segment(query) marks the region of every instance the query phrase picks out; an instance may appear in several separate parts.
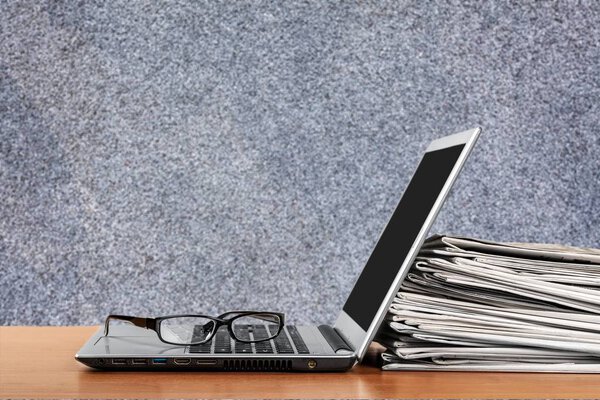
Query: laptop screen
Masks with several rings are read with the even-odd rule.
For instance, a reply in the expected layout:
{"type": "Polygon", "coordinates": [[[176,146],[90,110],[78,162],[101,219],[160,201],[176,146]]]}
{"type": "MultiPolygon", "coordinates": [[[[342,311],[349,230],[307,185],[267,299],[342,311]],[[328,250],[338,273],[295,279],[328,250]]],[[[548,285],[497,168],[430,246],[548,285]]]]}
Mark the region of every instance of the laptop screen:
{"type": "Polygon", "coordinates": [[[391,286],[425,222],[462,152],[464,144],[426,152],[406,190],[353,289],[343,308],[344,312],[350,316],[360,327],[367,331],[374,319],[391,286]]]}

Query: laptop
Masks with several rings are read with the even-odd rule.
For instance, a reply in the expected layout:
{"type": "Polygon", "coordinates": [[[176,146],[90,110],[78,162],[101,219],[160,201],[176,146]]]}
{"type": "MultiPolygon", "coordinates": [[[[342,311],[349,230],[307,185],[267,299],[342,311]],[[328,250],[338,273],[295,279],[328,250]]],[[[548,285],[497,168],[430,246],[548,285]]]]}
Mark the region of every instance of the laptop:
{"type": "Polygon", "coordinates": [[[160,341],[156,332],[131,325],[114,325],[107,337],[100,328],[75,355],[76,360],[92,368],[118,370],[191,370],[260,371],[343,371],[351,368],[364,357],[381,324],[392,301],[408,271],[445,199],[480,133],[480,127],[435,140],[430,144],[406,190],[386,226],[344,305],[334,325],[306,326],[285,325],[278,336],[259,345],[234,341],[226,330],[219,330],[210,342],[203,345],[175,346],[160,341]]]}

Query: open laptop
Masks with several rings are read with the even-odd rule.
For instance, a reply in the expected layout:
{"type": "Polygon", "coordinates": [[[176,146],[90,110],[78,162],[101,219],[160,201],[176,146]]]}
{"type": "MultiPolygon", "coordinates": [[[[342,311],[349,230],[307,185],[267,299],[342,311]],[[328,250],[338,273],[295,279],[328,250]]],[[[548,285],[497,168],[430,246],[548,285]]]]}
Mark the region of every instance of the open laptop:
{"type": "Polygon", "coordinates": [[[129,370],[137,369],[154,370],[162,369],[181,370],[187,369],[241,371],[320,371],[347,370],[362,359],[382,322],[390,305],[465,161],[479,136],[480,127],[435,140],[429,146],[405,192],[383,232],[338,317],[334,326],[296,326],[286,325],[277,337],[258,346],[234,341],[226,330],[218,331],[213,339],[205,345],[175,346],[161,342],[154,331],[130,325],[115,325],[108,336],[103,336],[103,329],[99,329],[85,344],[74,357],[79,361],[93,368],[129,370]]]}

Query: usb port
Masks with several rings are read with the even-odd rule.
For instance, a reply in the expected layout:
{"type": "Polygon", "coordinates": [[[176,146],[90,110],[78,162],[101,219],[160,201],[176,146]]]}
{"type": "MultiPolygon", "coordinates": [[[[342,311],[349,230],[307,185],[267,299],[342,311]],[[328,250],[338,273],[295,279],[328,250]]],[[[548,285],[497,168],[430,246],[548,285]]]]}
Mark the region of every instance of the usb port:
{"type": "Polygon", "coordinates": [[[188,358],[176,358],[175,360],[174,358],[174,363],[178,365],[186,365],[190,364],[191,360],[188,358]]]}
{"type": "Polygon", "coordinates": [[[112,364],[117,365],[125,365],[127,364],[127,360],[125,359],[112,359],[112,364]]]}
{"type": "Polygon", "coordinates": [[[167,363],[167,359],[165,358],[155,358],[153,359],[152,360],[152,364],[165,364],[167,363]]]}
{"type": "Polygon", "coordinates": [[[132,362],[133,365],[145,365],[147,364],[147,360],[145,359],[133,359],[132,362]]]}

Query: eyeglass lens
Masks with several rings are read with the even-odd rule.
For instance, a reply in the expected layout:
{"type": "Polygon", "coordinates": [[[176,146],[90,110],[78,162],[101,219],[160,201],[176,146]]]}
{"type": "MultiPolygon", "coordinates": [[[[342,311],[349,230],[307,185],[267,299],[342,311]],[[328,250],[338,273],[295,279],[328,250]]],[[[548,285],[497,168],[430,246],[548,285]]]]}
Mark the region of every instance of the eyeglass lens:
{"type": "Polygon", "coordinates": [[[163,339],[168,342],[178,344],[186,344],[201,343],[209,339],[213,334],[216,326],[215,322],[211,319],[200,317],[177,317],[173,318],[168,318],[162,321],[160,325],[160,334],[163,339]]]}
{"type": "Polygon", "coordinates": [[[242,341],[263,341],[274,337],[278,334],[280,323],[281,322],[279,316],[272,314],[253,314],[234,318],[232,321],[232,328],[235,338],[242,341]]]}

